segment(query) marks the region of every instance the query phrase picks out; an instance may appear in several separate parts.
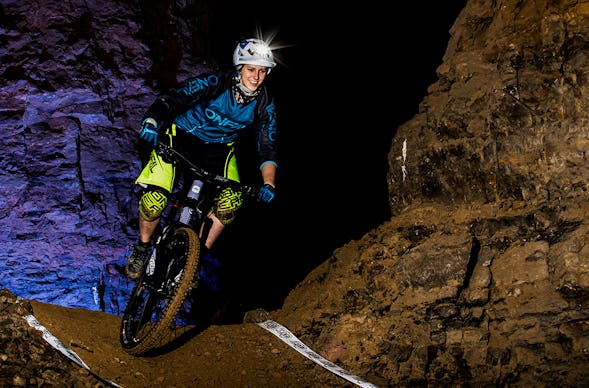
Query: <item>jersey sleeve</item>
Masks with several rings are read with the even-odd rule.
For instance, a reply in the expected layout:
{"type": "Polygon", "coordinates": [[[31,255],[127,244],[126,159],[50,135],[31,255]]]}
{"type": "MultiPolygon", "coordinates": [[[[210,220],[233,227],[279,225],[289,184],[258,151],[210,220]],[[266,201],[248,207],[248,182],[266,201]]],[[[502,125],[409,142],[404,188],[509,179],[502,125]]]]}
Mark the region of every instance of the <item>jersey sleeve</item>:
{"type": "Polygon", "coordinates": [[[186,80],[180,83],[175,87],[164,93],[160,94],[146,112],[143,118],[152,117],[160,124],[169,123],[178,115],[184,112],[202,100],[214,96],[226,81],[223,76],[217,73],[206,73],[186,80]]]}
{"type": "Polygon", "coordinates": [[[262,100],[258,110],[259,120],[257,127],[257,148],[260,168],[264,164],[269,162],[278,165],[277,135],[277,114],[275,105],[273,100],[266,95],[262,100]]]}

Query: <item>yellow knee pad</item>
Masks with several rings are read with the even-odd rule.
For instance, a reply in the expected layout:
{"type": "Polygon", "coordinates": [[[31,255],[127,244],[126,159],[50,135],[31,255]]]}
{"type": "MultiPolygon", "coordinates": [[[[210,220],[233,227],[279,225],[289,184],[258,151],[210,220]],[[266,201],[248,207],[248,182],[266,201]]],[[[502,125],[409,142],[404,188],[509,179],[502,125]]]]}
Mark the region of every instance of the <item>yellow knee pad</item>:
{"type": "Polygon", "coordinates": [[[145,190],[141,196],[139,203],[139,212],[142,218],[147,221],[153,221],[160,217],[167,204],[167,197],[164,193],[160,191],[150,190],[145,190]]]}
{"type": "Polygon", "coordinates": [[[231,223],[235,218],[237,211],[243,204],[242,193],[229,187],[223,189],[216,199],[214,211],[215,216],[220,220],[222,224],[227,225],[231,223]]]}

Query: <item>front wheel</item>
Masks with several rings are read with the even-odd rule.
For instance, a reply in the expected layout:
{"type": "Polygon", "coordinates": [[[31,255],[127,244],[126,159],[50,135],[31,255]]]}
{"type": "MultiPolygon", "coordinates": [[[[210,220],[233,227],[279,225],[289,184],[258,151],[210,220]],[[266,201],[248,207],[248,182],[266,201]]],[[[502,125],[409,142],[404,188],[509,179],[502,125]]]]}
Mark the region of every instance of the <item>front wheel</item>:
{"type": "Polygon", "coordinates": [[[141,355],[169,343],[173,339],[177,337],[174,320],[191,288],[197,268],[200,255],[200,242],[196,233],[190,228],[182,227],[177,229],[155,248],[145,273],[135,286],[124,311],[120,331],[120,341],[124,350],[128,353],[134,355],[141,355]]]}

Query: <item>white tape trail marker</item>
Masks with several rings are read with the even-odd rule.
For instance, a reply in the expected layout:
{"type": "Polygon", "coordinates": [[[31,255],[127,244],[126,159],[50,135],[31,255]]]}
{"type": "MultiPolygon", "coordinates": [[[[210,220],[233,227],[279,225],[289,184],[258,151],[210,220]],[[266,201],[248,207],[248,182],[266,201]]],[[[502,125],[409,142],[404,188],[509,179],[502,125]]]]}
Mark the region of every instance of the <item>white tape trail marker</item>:
{"type": "Polygon", "coordinates": [[[91,370],[87,364],[72,350],[66,347],[59,339],[54,336],[42,325],[38,321],[33,315],[27,315],[22,317],[28,322],[28,324],[32,327],[42,332],[42,337],[47,342],[53,347],[59,351],[75,363],[80,366],[86,369],[93,375],[102,381],[114,387],[121,387],[121,386],[109,380],[103,378],[98,375],[91,370]]]}
{"type": "Polygon", "coordinates": [[[372,388],[378,388],[377,386],[361,379],[357,376],[353,375],[320,355],[311,349],[301,341],[291,332],[287,328],[272,320],[266,320],[257,324],[261,327],[272,333],[280,339],[298,352],[319,365],[337,375],[361,387],[372,388]]]}
{"type": "Polygon", "coordinates": [[[402,149],[402,155],[403,163],[401,167],[403,179],[403,183],[404,182],[407,176],[406,162],[407,152],[407,139],[405,138],[403,142],[402,149]]]}

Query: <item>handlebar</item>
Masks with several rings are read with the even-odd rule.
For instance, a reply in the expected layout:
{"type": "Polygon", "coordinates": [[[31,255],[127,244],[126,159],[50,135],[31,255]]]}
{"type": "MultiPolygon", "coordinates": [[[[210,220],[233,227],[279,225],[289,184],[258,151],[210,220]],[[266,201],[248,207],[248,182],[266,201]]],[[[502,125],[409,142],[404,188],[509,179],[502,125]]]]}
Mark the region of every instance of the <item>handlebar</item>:
{"type": "Polygon", "coordinates": [[[260,189],[257,187],[246,185],[236,181],[227,178],[223,176],[214,174],[194,164],[183,155],[168,145],[158,141],[155,147],[155,152],[163,158],[167,162],[180,162],[200,179],[206,182],[215,184],[218,188],[227,187],[231,187],[240,190],[242,194],[248,197],[257,198],[260,189]]]}

